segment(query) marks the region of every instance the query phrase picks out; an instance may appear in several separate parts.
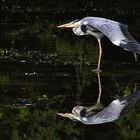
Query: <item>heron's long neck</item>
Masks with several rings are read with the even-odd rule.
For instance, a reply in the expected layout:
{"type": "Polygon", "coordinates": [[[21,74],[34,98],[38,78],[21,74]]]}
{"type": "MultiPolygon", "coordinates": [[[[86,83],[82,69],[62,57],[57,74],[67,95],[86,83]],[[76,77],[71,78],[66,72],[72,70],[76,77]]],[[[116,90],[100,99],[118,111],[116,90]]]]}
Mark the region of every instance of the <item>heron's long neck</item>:
{"type": "Polygon", "coordinates": [[[98,39],[101,39],[104,35],[100,32],[96,32],[88,31],[88,33],[98,39]]]}

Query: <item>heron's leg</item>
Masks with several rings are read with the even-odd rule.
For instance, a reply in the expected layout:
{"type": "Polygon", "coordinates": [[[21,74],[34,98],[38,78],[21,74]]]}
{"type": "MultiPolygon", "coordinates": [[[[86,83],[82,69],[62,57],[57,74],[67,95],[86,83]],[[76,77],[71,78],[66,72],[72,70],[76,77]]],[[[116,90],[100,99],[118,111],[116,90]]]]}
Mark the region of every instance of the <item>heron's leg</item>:
{"type": "MultiPolygon", "coordinates": [[[[98,70],[97,74],[98,80],[98,97],[97,101],[95,105],[90,107],[87,109],[86,110],[87,114],[92,111],[94,111],[92,112],[96,111],[94,112],[102,110],[104,107],[100,102],[102,92],[102,88],[100,76],[100,72],[98,70]]],[[[91,112],[90,116],[92,114],[91,112]]]]}
{"type": "Polygon", "coordinates": [[[135,62],[137,62],[137,54],[135,53],[133,53],[134,55],[135,62]]]}
{"type": "Polygon", "coordinates": [[[97,73],[98,79],[98,89],[99,91],[98,96],[97,103],[100,103],[101,93],[102,95],[102,89],[100,77],[100,73],[99,72],[97,73]]]}
{"type": "Polygon", "coordinates": [[[101,43],[101,39],[97,39],[99,46],[99,52],[98,63],[97,70],[100,70],[100,66],[102,54],[102,50],[101,43]]]}
{"type": "Polygon", "coordinates": [[[101,40],[100,38],[97,38],[98,43],[99,47],[99,51],[98,60],[98,64],[97,69],[91,71],[94,71],[96,73],[101,72],[100,67],[101,60],[102,54],[101,40]]]}

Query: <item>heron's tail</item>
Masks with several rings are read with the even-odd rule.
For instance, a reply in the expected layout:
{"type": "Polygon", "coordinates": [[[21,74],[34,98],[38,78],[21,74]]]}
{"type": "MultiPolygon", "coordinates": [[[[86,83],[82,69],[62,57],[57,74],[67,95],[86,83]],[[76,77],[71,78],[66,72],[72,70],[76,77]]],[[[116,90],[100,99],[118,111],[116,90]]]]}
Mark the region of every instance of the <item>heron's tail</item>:
{"type": "Polygon", "coordinates": [[[140,45],[132,36],[129,32],[127,28],[128,27],[122,24],[120,24],[120,27],[122,32],[124,36],[124,38],[120,41],[120,45],[119,46],[126,50],[130,51],[134,53],[140,54],[140,45]]]}
{"type": "Polygon", "coordinates": [[[120,48],[121,47],[125,50],[130,51],[137,54],[140,54],[140,45],[137,41],[133,40],[135,41],[130,42],[132,41],[128,42],[125,42],[124,40],[124,42],[120,44],[120,48]]]}
{"type": "Polygon", "coordinates": [[[121,97],[118,99],[121,101],[125,100],[126,101],[129,103],[135,103],[140,97],[140,90],[138,91],[137,91],[127,96],[121,97]]]}
{"type": "Polygon", "coordinates": [[[124,103],[122,102],[125,101],[127,102],[125,102],[126,104],[126,105],[122,111],[120,115],[121,116],[127,115],[126,114],[131,106],[133,106],[137,101],[138,100],[140,99],[140,90],[138,91],[133,93],[127,96],[121,97],[119,98],[120,102],[124,103]]]}

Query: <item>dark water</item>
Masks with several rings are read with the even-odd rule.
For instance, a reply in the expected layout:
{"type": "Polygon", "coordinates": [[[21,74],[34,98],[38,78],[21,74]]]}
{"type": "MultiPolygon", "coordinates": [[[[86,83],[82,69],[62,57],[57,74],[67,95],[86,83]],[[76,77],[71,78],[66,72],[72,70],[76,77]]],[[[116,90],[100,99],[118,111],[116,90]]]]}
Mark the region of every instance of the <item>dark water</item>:
{"type": "MultiPolygon", "coordinates": [[[[55,6],[45,7],[45,10],[49,7],[50,9],[45,13],[36,11],[32,13],[33,8],[30,9],[31,5],[26,9],[26,4],[22,7],[18,8],[17,4],[13,9],[9,1],[1,7],[0,42],[0,139],[4,140],[86,140],[94,139],[95,140],[108,140],[113,138],[115,140],[136,139],[140,139],[140,102],[138,101],[130,110],[126,117],[110,123],[105,124],[88,126],[78,122],[74,122],[68,119],[57,116],[56,112],[71,112],[72,108],[77,105],[91,106],[96,103],[98,96],[98,82],[97,75],[90,70],[96,68],[98,53],[97,41],[92,37],[78,37],[73,34],[71,30],[58,30],[56,26],[72,19],[89,15],[96,16],[102,16],[123,22],[126,24],[130,25],[130,30],[134,37],[140,42],[139,25],[139,12],[136,4],[134,9],[128,5],[125,10],[125,5],[120,6],[119,9],[115,8],[115,15],[111,15],[114,8],[108,9],[106,4],[99,9],[100,2],[96,4],[94,12],[89,9],[89,6],[92,10],[93,5],[86,2],[80,3],[86,6],[81,8],[82,10],[76,13],[75,8],[67,13],[63,6],[64,11],[58,11],[60,5],[58,5],[55,12],[55,6]],[[87,7],[87,12],[83,9],[87,7]],[[106,7],[106,11],[102,9],[106,7]],[[50,15],[52,11],[52,17],[50,15]]],[[[138,62],[134,62],[133,53],[125,51],[118,47],[112,45],[108,39],[104,38],[102,43],[103,49],[103,55],[101,67],[102,71],[100,75],[102,90],[101,102],[105,107],[113,100],[119,97],[133,93],[135,91],[140,89],[140,59],[138,56],[138,62]]],[[[115,5],[119,5],[119,1],[116,1],[115,5]]]]}
{"type": "MultiPolygon", "coordinates": [[[[110,139],[113,135],[114,139],[136,138],[139,138],[139,102],[131,109],[126,118],[121,119],[111,123],[106,124],[89,126],[60,117],[55,114],[58,112],[70,112],[75,105],[79,105],[90,106],[97,102],[96,101],[98,96],[98,84],[97,75],[91,71],[92,67],[68,66],[51,66],[43,64],[38,66],[30,65],[14,65],[6,66],[2,65],[0,75],[0,117],[1,129],[0,131],[1,139],[70,139],[89,139],[93,137],[97,139],[110,139]]],[[[102,92],[101,102],[105,106],[111,102],[114,98],[132,93],[134,90],[138,90],[140,86],[139,66],[133,65],[119,65],[103,71],[101,74],[102,92]]]]}

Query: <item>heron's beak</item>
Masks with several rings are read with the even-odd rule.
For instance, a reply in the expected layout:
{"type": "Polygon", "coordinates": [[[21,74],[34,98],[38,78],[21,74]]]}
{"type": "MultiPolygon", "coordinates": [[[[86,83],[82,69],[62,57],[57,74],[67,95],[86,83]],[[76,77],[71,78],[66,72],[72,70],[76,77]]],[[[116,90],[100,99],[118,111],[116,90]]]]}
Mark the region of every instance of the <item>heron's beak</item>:
{"type": "Polygon", "coordinates": [[[57,28],[73,28],[75,25],[71,22],[69,23],[68,23],[61,25],[57,26],[57,28]]]}
{"type": "Polygon", "coordinates": [[[57,113],[57,115],[59,115],[63,117],[70,118],[76,117],[75,116],[75,114],[69,113],[57,113]]]}

